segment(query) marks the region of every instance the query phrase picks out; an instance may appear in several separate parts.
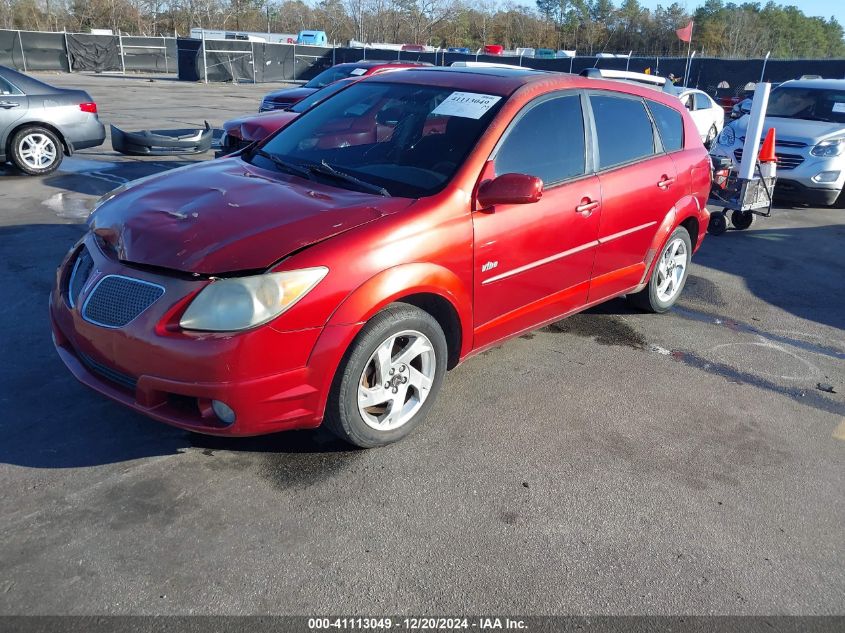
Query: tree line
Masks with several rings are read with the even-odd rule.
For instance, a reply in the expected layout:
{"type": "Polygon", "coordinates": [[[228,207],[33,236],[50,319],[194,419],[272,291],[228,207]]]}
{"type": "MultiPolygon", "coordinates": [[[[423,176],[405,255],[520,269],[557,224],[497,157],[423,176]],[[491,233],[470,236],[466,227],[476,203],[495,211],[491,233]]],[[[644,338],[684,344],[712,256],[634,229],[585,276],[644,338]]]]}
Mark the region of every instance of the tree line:
{"type": "Polygon", "coordinates": [[[507,0],[494,4],[457,0],[319,0],[308,3],[298,0],[0,0],[0,27],[10,29],[83,32],[96,27],[134,35],[188,36],[192,27],[296,34],[301,29],[325,30],[331,41],[344,44],[350,40],[468,47],[474,50],[485,44],[501,44],[508,48],[525,47],[576,50],[580,56],[605,52],[668,56],[686,56],[686,44],[677,38],[675,31],[694,19],[692,46],[700,55],[720,57],[761,57],[770,51],[774,58],[828,58],[845,56],[842,26],[835,20],[808,16],[795,6],[755,2],[738,3],[708,0],[691,14],[678,2],[649,9],[634,0],[537,0],[533,4],[507,0]]]}

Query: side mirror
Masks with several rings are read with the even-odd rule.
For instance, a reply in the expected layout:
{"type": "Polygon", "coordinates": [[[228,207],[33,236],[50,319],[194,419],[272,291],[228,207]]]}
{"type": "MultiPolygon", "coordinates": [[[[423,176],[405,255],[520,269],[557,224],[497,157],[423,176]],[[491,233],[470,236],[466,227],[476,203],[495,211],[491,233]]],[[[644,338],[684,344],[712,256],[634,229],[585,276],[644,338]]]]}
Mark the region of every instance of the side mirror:
{"type": "Polygon", "coordinates": [[[493,179],[482,182],[479,188],[477,197],[480,208],[487,208],[499,204],[525,204],[536,203],[541,199],[543,191],[543,183],[541,179],[530,175],[515,173],[505,173],[493,179]]]}

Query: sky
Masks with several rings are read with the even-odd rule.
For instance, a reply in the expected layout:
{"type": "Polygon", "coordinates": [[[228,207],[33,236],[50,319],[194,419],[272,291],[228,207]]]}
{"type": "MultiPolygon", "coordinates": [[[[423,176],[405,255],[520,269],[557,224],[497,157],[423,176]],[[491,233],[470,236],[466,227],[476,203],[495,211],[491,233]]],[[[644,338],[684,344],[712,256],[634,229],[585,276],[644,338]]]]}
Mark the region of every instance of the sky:
{"type": "MultiPolygon", "coordinates": [[[[792,0],[794,1],[779,2],[779,4],[796,6],[807,15],[828,18],[834,16],[840,24],[845,24],[845,2],[842,0],[792,0]]],[[[665,7],[671,5],[673,1],[678,1],[679,4],[686,7],[690,13],[703,3],[693,0],[640,0],[640,4],[649,8],[653,9],[659,4],[665,7]]],[[[736,4],[742,4],[741,0],[736,0],[736,4]]],[[[767,0],[760,0],[763,5],[767,0]]]]}

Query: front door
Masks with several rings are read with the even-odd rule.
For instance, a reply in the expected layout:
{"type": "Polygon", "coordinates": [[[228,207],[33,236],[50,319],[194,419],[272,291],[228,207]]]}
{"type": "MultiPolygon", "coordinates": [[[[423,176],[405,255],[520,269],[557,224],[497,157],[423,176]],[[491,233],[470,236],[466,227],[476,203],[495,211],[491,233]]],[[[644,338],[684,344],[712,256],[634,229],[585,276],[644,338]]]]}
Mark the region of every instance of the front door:
{"type": "Polygon", "coordinates": [[[580,93],[569,91],[543,97],[527,105],[506,132],[486,170],[485,177],[511,173],[523,173],[541,178],[545,186],[542,199],[534,204],[497,205],[491,209],[481,209],[474,212],[474,280],[475,347],[481,347],[512,334],[531,328],[584,305],[586,301],[601,215],[601,196],[598,177],[588,172],[582,99],[580,93]]]}

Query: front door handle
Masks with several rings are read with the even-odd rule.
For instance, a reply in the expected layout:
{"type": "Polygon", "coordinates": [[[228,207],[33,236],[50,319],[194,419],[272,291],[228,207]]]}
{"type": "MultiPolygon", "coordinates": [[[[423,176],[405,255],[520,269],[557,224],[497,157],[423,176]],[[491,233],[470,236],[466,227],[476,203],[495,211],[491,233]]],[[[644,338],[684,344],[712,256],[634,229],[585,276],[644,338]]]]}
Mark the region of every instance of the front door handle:
{"type": "Polygon", "coordinates": [[[20,106],[20,104],[15,102],[2,101],[1,103],[0,101],[0,107],[7,109],[18,107],[20,106]]]}
{"type": "Polygon", "coordinates": [[[579,205],[575,207],[575,211],[585,217],[589,217],[593,211],[597,209],[600,205],[599,201],[594,201],[587,197],[583,197],[579,205]]]}
{"type": "Polygon", "coordinates": [[[665,190],[669,188],[675,181],[675,177],[670,177],[663,175],[660,180],[657,184],[658,187],[665,190]]]}

